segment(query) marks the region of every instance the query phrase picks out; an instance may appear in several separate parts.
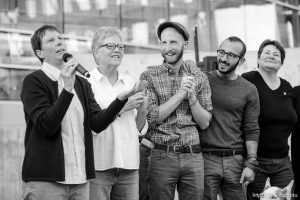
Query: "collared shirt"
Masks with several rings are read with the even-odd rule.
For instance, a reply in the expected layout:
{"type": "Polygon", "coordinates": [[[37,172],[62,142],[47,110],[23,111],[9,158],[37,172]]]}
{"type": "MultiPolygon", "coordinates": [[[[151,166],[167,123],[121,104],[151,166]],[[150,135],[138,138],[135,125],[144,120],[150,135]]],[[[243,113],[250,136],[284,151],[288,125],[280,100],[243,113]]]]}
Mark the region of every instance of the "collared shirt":
{"type": "MultiPolygon", "coordinates": [[[[134,109],[121,114],[121,116],[116,118],[114,122],[109,125],[107,129],[98,134],[93,134],[95,165],[95,170],[105,170],[113,168],[134,169],[138,169],[139,165],[139,143],[138,138],[139,132],[137,128],[135,118],[137,114],[136,110],[134,109]]],[[[91,76],[90,81],[96,100],[102,109],[106,109],[117,96],[121,92],[132,88],[135,82],[132,78],[124,74],[118,73],[118,79],[113,85],[108,81],[107,77],[103,75],[96,68],[90,72],[91,76]]],[[[147,123],[142,130],[144,133],[147,129],[147,123]]]]}
{"type": "MultiPolygon", "coordinates": [[[[80,101],[74,89],[72,92],[74,96],[64,117],[61,124],[61,131],[63,144],[65,167],[65,181],[59,183],[68,184],[79,184],[87,182],[86,176],[85,159],[84,131],[83,123],[84,121],[84,112],[80,101]]],[[[48,63],[44,62],[42,66],[42,70],[48,77],[54,81],[58,81],[58,90],[60,94],[64,86],[64,82],[60,76],[61,71],[48,63]]]]}
{"type": "Polygon", "coordinates": [[[199,134],[196,127],[197,125],[193,119],[187,96],[179,105],[167,118],[162,121],[158,121],[159,111],[159,106],[169,100],[180,88],[181,81],[184,75],[188,75],[193,76],[196,83],[196,88],[197,98],[201,106],[205,109],[210,112],[212,111],[211,92],[208,80],[205,74],[200,71],[200,69],[195,66],[191,66],[188,62],[184,62],[177,75],[174,72],[165,62],[161,66],[149,67],[146,71],[142,73],[140,79],[142,80],[146,80],[148,85],[147,88],[150,94],[149,102],[147,110],[147,119],[149,124],[151,135],[151,139],[154,143],[174,145],[185,145],[198,144],[200,143],[199,134]]]}

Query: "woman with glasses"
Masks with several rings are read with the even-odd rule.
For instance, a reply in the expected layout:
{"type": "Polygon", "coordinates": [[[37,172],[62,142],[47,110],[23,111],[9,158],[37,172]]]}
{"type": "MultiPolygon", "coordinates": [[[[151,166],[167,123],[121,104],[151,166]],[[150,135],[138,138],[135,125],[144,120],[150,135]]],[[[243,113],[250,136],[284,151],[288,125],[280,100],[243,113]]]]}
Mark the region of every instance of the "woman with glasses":
{"type": "Polygon", "coordinates": [[[260,46],[258,52],[258,70],[245,73],[242,76],[256,86],[259,94],[260,102],[260,114],[259,118],[260,132],[260,136],[257,154],[258,158],[259,167],[254,180],[248,187],[248,199],[258,199],[259,195],[263,190],[267,179],[269,176],[271,185],[283,188],[287,186],[294,178],[289,153],[288,139],[297,120],[297,116],[293,106],[293,102],[291,97],[288,93],[292,88],[289,82],[279,77],[278,72],[284,63],[285,55],[285,50],[279,42],[275,40],[264,40],[260,46]]]}
{"type": "MultiPolygon", "coordinates": [[[[138,177],[139,159],[139,142],[138,137],[141,131],[145,133],[147,129],[146,115],[147,97],[144,90],[129,98],[123,109],[119,113],[114,122],[110,125],[101,134],[93,136],[94,147],[96,178],[90,182],[90,199],[95,200],[105,200],[121,198],[125,200],[137,200],[139,197],[139,181],[138,177]]],[[[119,93],[132,87],[135,83],[133,79],[127,75],[121,73],[117,70],[122,61],[125,47],[122,41],[122,36],[120,31],[111,27],[100,27],[94,34],[91,47],[93,55],[98,67],[91,71],[91,76],[90,81],[96,100],[101,107],[105,108],[119,93]]]]}

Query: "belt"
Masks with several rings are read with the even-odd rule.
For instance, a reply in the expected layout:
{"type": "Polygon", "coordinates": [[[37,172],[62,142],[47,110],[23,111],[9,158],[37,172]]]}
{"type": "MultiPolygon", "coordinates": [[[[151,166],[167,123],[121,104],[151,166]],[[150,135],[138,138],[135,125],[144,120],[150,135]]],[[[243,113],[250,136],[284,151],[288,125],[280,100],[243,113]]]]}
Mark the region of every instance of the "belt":
{"type": "Polygon", "coordinates": [[[192,145],[170,145],[158,144],[154,143],[154,147],[152,148],[160,150],[167,152],[180,153],[199,153],[201,152],[201,148],[200,144],[192,145]]]}
{"type": "Polygon", "coordinates": [[[141,144],[148,148],[152,149],[154,144],[149,140],[145,138],[141,138],[143,139],[140,141],[140,145],[141,144]]]}
{"type": "Polygon", "coordinates": [[[220,157],[225,157],[237,155],[244,155],[245,151],[243,150],[220,150],[218,151],[207,151],[201,152],[205,155],[214,155],[220,157]]]}

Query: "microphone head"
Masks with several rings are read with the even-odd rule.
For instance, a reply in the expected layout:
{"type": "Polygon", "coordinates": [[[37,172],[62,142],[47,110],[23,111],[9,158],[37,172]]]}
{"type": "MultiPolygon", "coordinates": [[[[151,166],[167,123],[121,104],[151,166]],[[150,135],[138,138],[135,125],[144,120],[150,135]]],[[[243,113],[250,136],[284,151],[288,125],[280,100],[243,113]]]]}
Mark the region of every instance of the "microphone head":
{"type": "Polygon", "coordinates": [[[64,53],[63,56],[63,61],[66,62],[71,58],[74,57],[72,55],[68,53],[64,53]]]}

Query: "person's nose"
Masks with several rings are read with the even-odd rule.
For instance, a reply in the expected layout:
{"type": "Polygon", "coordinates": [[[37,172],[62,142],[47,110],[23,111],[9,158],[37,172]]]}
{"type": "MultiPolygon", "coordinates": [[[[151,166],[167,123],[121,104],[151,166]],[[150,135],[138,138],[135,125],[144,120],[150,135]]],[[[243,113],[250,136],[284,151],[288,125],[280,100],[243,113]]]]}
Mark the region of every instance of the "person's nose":
{"type": "Polygon", "coordinates": [[[275,60],[275,56],[272,54],[270,54],[269,58],[275,60]]]}
{"type": "Polygon", "coordinates": [[[57,39],[57,46],[61,46],[63,44],[63,40],[61,39],[57,39]]]}
{"type": "Polygon", "coordinates": [[[172,50],[172,48],[171,44],[167,43],[164,48],[166,50],[164,51],[168,51],[172,50]]]}
{"type": "Polygon", "coordinates": [[[114,49],[112,50],[115,52],[121,52],[121,49],[116,45],[114,49]]]}

